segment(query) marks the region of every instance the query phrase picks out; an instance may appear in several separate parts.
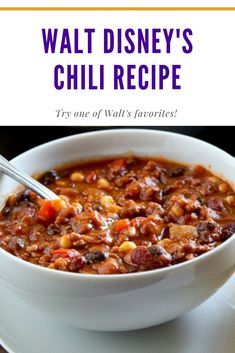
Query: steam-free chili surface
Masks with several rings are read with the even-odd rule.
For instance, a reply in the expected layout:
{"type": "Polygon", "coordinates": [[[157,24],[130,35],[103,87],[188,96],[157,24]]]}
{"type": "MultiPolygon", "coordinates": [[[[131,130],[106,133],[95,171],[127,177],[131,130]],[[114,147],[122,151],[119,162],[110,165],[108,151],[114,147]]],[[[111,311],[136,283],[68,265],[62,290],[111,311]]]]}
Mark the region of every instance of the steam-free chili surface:
{"type": "Polygon", "coordinates": [[[29,190],[10,196],[0,215],[0,246],[16,256],[36,264],[54,269],[80,273],[107,274],[136,272],[171,266],[178,263],[192,259],[218,246],[235,232],[235,194],[228,183],[213,175],[202,166],[185,166],[162,160],[130,157],[82,164],[67,168],[49,171],[40,176],[39,180],[60,196],[63,201],[45,201],[29,190]]]}

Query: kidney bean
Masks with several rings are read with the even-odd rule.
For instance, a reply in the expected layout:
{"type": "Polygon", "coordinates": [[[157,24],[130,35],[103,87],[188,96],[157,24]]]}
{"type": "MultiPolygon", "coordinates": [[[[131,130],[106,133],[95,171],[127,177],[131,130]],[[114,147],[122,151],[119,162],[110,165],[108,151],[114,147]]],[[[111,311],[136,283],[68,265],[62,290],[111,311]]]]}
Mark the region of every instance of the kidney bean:
{"type": "Polygon", "coordinates": [[[230,223],[232,224],[229,224],[223,227],[221,232],[221,236],[223,240],[225,240],[232,236],[235,232],[235,223],[230,223]]]}
{"type": "Polygon", "coordinates": [[[222,198],[218,197],[213,197],[209,198],[207,203],[208,207],[209,207],[218,212],[224,211],[225,210],[225,206],[224,206],[222,198]]]}
{"type": "Polygon", "coordinates": [[[137,246],[131,253],[131,260],[134,264],[148,266],[151,264],[152,256],[148,248],[149,247],[143,246],[137,246]]]}

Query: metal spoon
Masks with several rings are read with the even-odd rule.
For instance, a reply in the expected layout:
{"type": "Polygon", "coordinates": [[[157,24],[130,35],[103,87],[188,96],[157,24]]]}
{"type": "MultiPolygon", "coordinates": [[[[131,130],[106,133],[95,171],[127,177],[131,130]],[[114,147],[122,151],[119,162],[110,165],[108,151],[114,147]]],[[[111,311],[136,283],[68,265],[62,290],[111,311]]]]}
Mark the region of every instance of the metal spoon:
{"type": "Polygon", "coordinates": [[[40,183],[24,172],[20,170],[17,168],[1,155],[0,156],[0,171],[17,181],[24,185],[35,192],[44,199],[51,200],[59,199],[58,195],[57,195],[49,189],[40,183]]]}

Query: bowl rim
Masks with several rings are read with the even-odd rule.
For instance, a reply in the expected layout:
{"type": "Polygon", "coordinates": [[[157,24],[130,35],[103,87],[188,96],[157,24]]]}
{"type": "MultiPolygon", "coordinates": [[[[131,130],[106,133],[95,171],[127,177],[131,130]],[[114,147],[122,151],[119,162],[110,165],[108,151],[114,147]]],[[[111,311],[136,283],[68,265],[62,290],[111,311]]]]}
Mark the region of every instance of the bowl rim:
{"type": "Polygon", "coordinates": [[[118,133],[122,133],[126,134],[131,133],[139,134],[143,133],[167,136],[169,135],[179,139],[183,139],[187,141],[193,141],[213,149],[218,152],[223,154],[230,158],[235,164],[235,160],[232,155],[218,147],[210,143],[195,137],[169,131],[159,130],[154,130],[151,128],[148,129],[140,127],[138,128],[122,128],[124,129],[117,128],[113,128],[93,131],[77,133],[59,138],[54,139],[50,141],[43,143],[25,151],[9,161],[13,162],[20,157],[23,158],[26,154],[49,147],[59,143],[63,143],[69,140],[85,139],[90,136],[103,135],[110,134],[110,135],[118,133]]]}
{"type": "MultiPolygon", "coordinates": [[[[189,268],[196,264],[207,261],[205,260],[221,251],[235,240],[235,232],[231,237],[215,248],[193,259],[177,264],[166,267],[151,270],[136,272],[117,274],[89,274],[77,273],[52,269],[26,261],[8,252],[0,247],[0,255],[6,256],[11,261],[24,267],[43,274],[60,278],[75,278],[89,281],[89,279],[104,281],[111,279],[117,281],[125,279],[127,280],[142,277],[164,275],[169,272],[173,272],[189,267],[189,268]]],[[[82,139],[91,136],[111,134],[122,133],[128,134],[129,133],[147,133],[159,135],[172,136],[195,142],[214,149],[215,150],[226,155],[235,163],[233,156],[214,145],[197,138],[178,133],[159,130],[147,129],[140,128],[136,129],[130,128],[118,129],[111,129],[88,132],[82,132],[78,134],[69,135],[64,137],[52,140],[34,147],[20,154],[12,159],[11,162],[13,162],[19,158],[24,158],[24,156],[37,150],[44,149],[51,146],[73,140],[82,139]]]]}

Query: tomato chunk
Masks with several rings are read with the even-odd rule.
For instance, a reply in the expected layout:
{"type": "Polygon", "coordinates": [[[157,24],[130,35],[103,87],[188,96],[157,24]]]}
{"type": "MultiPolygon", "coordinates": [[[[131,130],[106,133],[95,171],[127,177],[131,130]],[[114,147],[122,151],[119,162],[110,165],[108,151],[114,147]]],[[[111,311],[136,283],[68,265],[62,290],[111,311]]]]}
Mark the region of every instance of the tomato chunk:
{"type": "Polygon", "coordinates": [[[53,205],[53,201],[45,200],[47,201],[44,201],[41,207],[38,212],[37,216],[46,222],[53,222],[56,218],[58,213],[56,209],[54,203],[53,205]]]}
{"type": "Polygon", "coordinates": [[[113,170],[118,172],[121,169],[125,167],[126,163],[124,159],[118,159],[114,161],[111,164],[112,171],[113,170]]]}
{"type": "Polygon", "coordinates": [[[122,219],[120,220],[119,220],[114,223],[114,227],[115,231],[116,231],[120,233],[121,232],[129,227],[130,223],[129,219],[122,219]]]}
{"type": "Polygon", "coordinates": [[[72,258],[76,256],[79,256],[80,255],[78,251],[74,249],[69,249],[59,248],[61,249],[57,249],[53,251],[53,255],[55,255],[57,257],[68,258],[72,258]]]}
{"type": "Polygon", "coordinates": [[[143,224],[146,219],[145,217],[137,217],[131,220],[131,225],[135,227],[135,228],[139,227],[143,224]]]}

